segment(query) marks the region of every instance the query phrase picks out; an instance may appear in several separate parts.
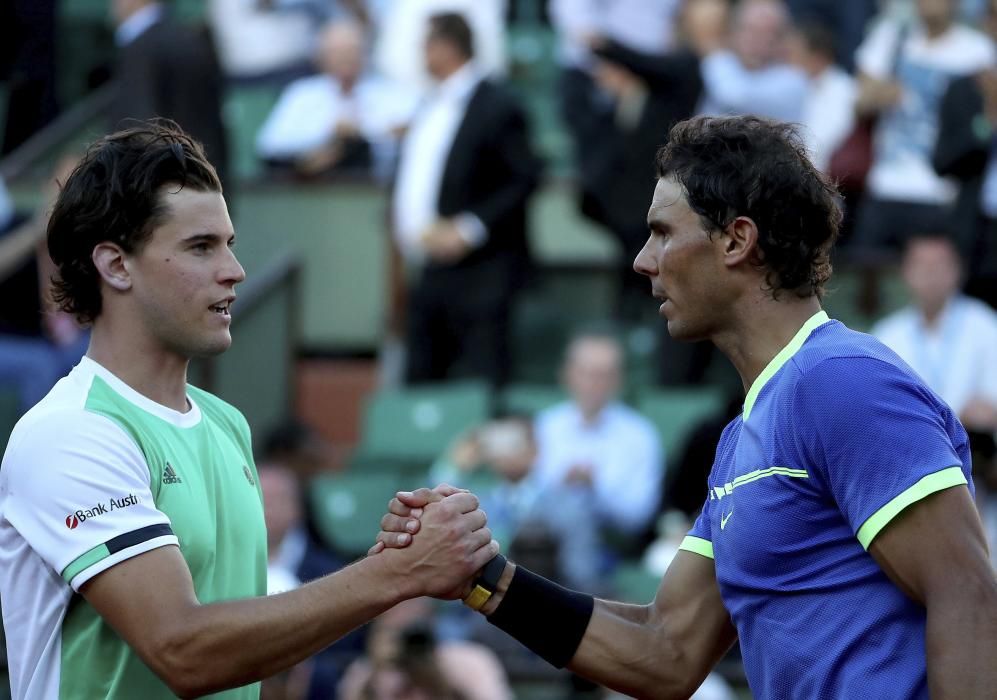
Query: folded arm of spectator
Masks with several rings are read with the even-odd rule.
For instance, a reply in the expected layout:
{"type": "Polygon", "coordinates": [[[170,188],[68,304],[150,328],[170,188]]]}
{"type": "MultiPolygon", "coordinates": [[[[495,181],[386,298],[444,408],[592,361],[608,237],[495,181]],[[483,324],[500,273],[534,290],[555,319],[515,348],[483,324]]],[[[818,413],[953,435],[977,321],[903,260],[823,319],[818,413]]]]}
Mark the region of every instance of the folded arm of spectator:
{"type": "Polygon", "coordinates": [[[699,76],[699,59],[694,53],[687,51],[679,51],[664,55],[648,54],[633,50],[611,39],[607,39],[594,49],[595,54],[608,61],[622,66],[640,78],[652,92],[666,92],[678,85],[687,83],[692,75],[699,76]]]}

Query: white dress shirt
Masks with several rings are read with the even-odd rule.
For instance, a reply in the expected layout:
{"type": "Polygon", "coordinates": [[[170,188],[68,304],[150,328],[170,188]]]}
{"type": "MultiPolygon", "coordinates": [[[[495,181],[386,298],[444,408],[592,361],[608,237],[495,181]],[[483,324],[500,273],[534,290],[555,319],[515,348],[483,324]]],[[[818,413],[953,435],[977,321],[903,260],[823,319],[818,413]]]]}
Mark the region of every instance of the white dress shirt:
{"type": "Polygon", "coordinates": [[[586,424],[579,409],[572,402],[565,402],[541,412],[535,422],[538,456],[535,469],[543,487],[555,487],[563,483],[566,475],[573,466],[586,465],[592,468],[593,492],[598,515],[614,527],[630,532],[638,531],[649,523],[659,505],[664,457],[658,433],[652,423],[636,411],[619,403],[613,403],[605,407],[594,423],[586,424]]]}
{"type": "Polygon", "coordinates": [[[375,161],[390,160],[396,139],[392,133],[394,129],[403,127],[410,120],[417,101],[415,94],[386,80],[376,77],[363,77],[349,94],[344,93],[339,83],[332,77],[323,74],[296,80],[286,88],[258,134],[256,142],[257,151],[261,157],[273,159],[292,159],[301,157],[328,143],[332,138],[338,123],[344,120],[354,123],[362,135],[371,145],[375,161]]]}
{"type": "Polygon", "coordinates": [[[831,65],[811,80],[807,97],[804,103],[802,123],[805,127],[802,132],[807,144],[813,164],[821,171],[826,172],[833,154],[841,146],[852,131],[855,123],[854,105],[857,94],[857,84],[855,79],[840,67],[831,65]]]}
{"type": "Polygon", "coordinates": [[[921,313],[912,307],[907,307],[885,318],[873,327],[872,334],[899,355],[958,415],[972,397],[979,397],[997,405],[997,314],[987,305],[975,299],[957,295],[946,305],[936,325],[930,329],[925,327],[921,313]]]}
{"type": "MultiPolygon", "coordinates": [[[[394,236],[403,256],[412,263],[423,260],[424,252],[420,238],[427,228],[437,220],[441,184],[447,160],[457,132],[463,120],[468,102],[482,78],[472,63],[468,63],[442,82],[426,98],[417,113],[402,143],[396,183],[392,203],[394,236]]],[[[486,233],[478,217],[472,217],[476,221],[474,233],[461,231],[472,245],[482,243],[486,233]]]]}
{"type": "Polygon", "coordinates": [[[584,39],[587,35],[596,34],[615,40],[627,47],[645,53],[664,54],[675,46],[675,26],[680,4],[679,0],[550,0],[549,11],[551,21],[559,37],[558,56],[562,65],[586,68],[593,63],[592,53],[584,39]]]}

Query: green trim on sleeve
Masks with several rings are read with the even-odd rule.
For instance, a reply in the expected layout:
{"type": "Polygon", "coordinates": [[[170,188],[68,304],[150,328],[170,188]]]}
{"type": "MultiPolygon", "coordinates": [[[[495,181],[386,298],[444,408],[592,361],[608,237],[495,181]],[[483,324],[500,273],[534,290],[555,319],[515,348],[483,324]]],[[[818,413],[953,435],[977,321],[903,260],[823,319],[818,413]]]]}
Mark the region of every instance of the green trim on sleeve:
{"type": "Polygon", "coordinates": [[[868,518],[858,531],[857,538],[866,550],[878,533],[901,512],[914,503],[936,492],[960,485],[964,485],[968,483],[961,466],[953,466],[926,476],[881,507],[878,511],[868,518]]]}
{"type": "Polygon", "coordinates": [[[714,554],[712,542],[708,540],[694,536],[687,535],[680,544],[679,549],[694,553],[710,559],[714,559],[714,554]]]}
{"type": "Polygon", "coordinates": [[[830,320],[829,316],[825,311],[821,310],[808,319],[791,340],[768,364],[752,384],[747,393],[743,408],[743,420],[747,421],[757,397],[765,385],[792,357],[802,346],[813,330],[830,320]]]}
{"type": "Polygon", "coordinates": [[[80,573],[89,567],[107,557],[110,556],[110,552],[105,542],[95,547],[78,557],[63,570],[61,576],[68,584],[80,573]]]}

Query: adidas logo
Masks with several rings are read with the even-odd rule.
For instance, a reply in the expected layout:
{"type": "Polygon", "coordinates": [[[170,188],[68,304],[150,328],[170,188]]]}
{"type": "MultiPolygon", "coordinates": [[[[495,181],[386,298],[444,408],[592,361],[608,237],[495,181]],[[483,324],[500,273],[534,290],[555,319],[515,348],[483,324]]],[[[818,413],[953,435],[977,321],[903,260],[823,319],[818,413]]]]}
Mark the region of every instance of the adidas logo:
{"type": "Polygon", "coordinates": [[[163,478],[162,480],[164,484],[173,484],[182,483],[182,480],[168,461],[163,474],[163,478]]]}

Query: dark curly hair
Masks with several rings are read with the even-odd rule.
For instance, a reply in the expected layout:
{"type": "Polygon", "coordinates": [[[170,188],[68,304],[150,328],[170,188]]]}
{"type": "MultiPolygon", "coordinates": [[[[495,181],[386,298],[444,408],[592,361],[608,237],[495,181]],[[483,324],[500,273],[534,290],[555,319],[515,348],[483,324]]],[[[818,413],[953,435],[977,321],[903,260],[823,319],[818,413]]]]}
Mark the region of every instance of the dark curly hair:
{"type": "Polygon", "coordinates": [[[82,323],[91,323],[100,315],[102,308],[100,277],[92,259],[94,247],[107,240],[116,243],[128,254],[137,253],[169,212],[159,196],[163,187],[209,192],[222,192],[222,186],[201,145],[183,132],[177,124],[168,120],[154,120],[104,137],[93,143],[63,185],[48,222],[47,239],[49,254],[59,270],[54,282],[53,298],[62,310],[72,314],[82,323]]]}
{"type": "Polygon", "coordinates": [[[763,267],[768,270],[766,283],[776,300],[783,289],[802,297],[821,296],[832,271],[830,251],[838,235],[842,214],[837,191],[833,184],[813,166],[794,126],[751,116],[731,117],[696,117],[676,124],[670,131],[668,143],[657,152],[656,165],[658,177],[672,177],[684,188],[689,207],[699,215],[709,236],[724,229],[738,216],[750,217],[757,226],[763,267]]]}

